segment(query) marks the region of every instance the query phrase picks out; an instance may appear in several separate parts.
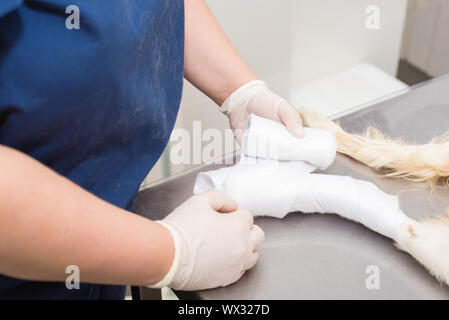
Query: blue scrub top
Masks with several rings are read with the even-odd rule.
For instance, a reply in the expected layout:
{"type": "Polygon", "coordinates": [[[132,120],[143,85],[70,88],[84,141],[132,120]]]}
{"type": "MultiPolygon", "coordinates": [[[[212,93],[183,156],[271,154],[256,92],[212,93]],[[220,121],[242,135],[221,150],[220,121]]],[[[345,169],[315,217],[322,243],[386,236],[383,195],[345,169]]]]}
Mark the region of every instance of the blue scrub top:
{"type": "MultiPolygon", "coordinates": [[[[167,143],[177,115],[182,92],[184,44],[184,0],[0,0],[0,143],[22,151],[101,198],[122,208],[131,209],[140,184],[159,157],[167,143]],[[78,5],[80,13],[80,29],[66,29],[66,7],[70,5],[78,5]]],[[[0,275],[0,298],[14,298],[123,299],[125,287],[97,285],[82,283],[80,289],[67,290],[65,283],[55,283],[24,281],[0,275]]]]}

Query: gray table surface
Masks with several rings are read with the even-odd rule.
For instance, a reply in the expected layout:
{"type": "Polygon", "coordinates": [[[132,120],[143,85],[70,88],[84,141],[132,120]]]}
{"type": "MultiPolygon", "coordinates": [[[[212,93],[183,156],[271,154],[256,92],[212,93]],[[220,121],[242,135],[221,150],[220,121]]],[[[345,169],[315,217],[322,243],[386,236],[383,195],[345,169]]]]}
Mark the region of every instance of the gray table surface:
{"type": "MultiPolygon", "coordinates": [[[[449,299],[449,286],[440,283],[409,255],[396,249],[392,241],[358,224],[333,215],[291,213],[282,220],[264,217],[254,220],[265,232],[266,240],[260,251],[260,260],[254,268],[246,273],[240,281],[228,287],[194,292],[177,292],[178,297],[194,299],[449,299]],[[373,265],[379,269],[379,289],[368,289],[365,283],[368,277],[367,268],[373,265]]],[[[361,132],[368,125],[373,125],[392,137],[401,137],[412,142],[423,143],[449,129],[449,76],[444,76],[421,84],[398,96],[368,108],[354,112],[339,119],[342,126],[350,132],[361,132]]],[[[348,175],[373,182],[386,192],[399,196],[402,209],[411,217],[418,219],[442,214],[449,205],[449,188],[440,187],[431,195],[428,188],[403,180],[380,178],[373,170],[339,154],[334,164],[324,173],[339,175],[348,175]]],[[[135,212],[152,219],[158,219],[164,217],[191,195],[196,175],[199,171],[210,170],[218,165],[207,165],[153,185],[139,193],[135,206],[135,212]]]]}

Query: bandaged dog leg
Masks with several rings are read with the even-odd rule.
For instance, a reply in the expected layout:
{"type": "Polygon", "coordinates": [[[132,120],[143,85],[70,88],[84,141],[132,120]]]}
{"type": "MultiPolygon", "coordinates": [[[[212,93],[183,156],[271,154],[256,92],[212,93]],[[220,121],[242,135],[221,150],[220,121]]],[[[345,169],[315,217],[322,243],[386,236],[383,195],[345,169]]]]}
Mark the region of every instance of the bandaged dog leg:
{"type": "Polygon", "coordinates": [[[398,228],[409,220],[400,209],[397,197],[385,193],[372,183],[343,176],[339,176],[315,174],[306,174],[293,162],[279,163],[279,168],[270,171],[262,168],[258,165],[249,165],[239,164],[233,167],[200,174],[197,179],[195,190],[198,193],[216,188],[225,192],[238,203],[240,207],[250,210],[254,216],[270,216],[282,218],[289,212],[298,211],[305,213],[335,213],[348,219],[358,222],[379,233],[396,240],[396,232],[398,228]],[[206,175],[209,185],[205,187],[206,175]]]}
{"type": "Polygon", "coordinates": [[[384,193],[373,184],[365,181],[361,181],[346,177],[311,174],[308,178],[308,182],[303,184],[293,207],[299,211],[308,212],[333,212],[347,218],[361,223],[371,229],[397,241],[398,248],[408,253],[421,263],[435,276],[440,280],[449,284],[449,213],[440,218],[423,220],[419,222],[405,216],[399,206],[397,197],[384,193]]]}
{"type": "Polygon", "coordinates": [[[300,211],[306,213],[334,213],[351,220],[358,222],[375,231],[396,241],[399,249],[407,252],[426,267],[434,275],[439,279],[449,284],[449,213],[440,218],[426,220],[419,222],[409,218],[400,209],[397,197],[385,193],[370,182],[358,180],[348,177],[304,173],[304,168],[298,169],[296,162],[286,162],[281,164],[278,171],[269,171],[263,170],[257,165],[239,165],[215,171],[210,171],[198,176],[195,191],[217,188],[225,192],[237,201],[241,207],[248,209],[256,216],[264,215],[281,218],[290,211],[300,211]]]}
{"type": "Polygon", "coordinates": [[[427,268],[430,272],[440,280],[449,284],[449,215],[440,218],[424,220],[419,222],[409,218],[402,212],[399,206],[397,197],[386,194],[371,183],[350,178],[315,174],[310,174],[303,184],[293,207],[294,209],[305,212],[334,212],[344,217],[358,222],[375,231],[393,239],[397,242],[398,248],[408,253],[427,268]]]}
{"type": "Polygon", "coordinates": [[[362,224],[368,228],[392,239],[397,240],[397,233],[400,227],[408,223],[410,220],[402,211],[399,206],[398,198],[384,192],[371,182],[356,179],[346,176],[338,176],[317,174],[305,175],[302,182],[297,185],[297,197],[293,206],[293,210],[309,213],[334,213],[348,219],[362,224]]]}
{"type": "Polygon", "coordinates": [[[242,151],[245,156],[281,160],[300,160],[305,161],[323,170],[330,166],[335,159],[337,147],[337,143],[335,138],[331,131],[322,129],[312,128],[304,128],[305,137],[301,138],[297,138],[290,133],[285,126],[278,122],[256,116],[251,114],[247,123],[247,126],[242,139],[242,151]]]}

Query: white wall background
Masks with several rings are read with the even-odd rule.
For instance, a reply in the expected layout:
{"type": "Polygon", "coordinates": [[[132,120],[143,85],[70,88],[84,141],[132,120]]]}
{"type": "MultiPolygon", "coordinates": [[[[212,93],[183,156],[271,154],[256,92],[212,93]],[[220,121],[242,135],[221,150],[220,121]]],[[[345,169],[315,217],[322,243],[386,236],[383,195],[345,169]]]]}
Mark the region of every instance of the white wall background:
{"type": "MultiPolygon", "coordinates": [[[[259,77],[266,81],[273,90],[288,98],[296,85],[340,71],[363,62],[370,62],[393,76],[396,72],[399,58],[402,34],[406,10],[406,0],[244,0],[207,0],[208,4],[231,41],[259,77]],[[380,10],[380,30],[370,30],[366,28],[365,21],[367,17],[366,10],[367,5],[377,5],[380,10]]],[[[176,128],[192,129],[192,120],[200,120],[203,128],[214,127],[223,130],[228,127],[227,119],[217,109],[214,103],[186,82],[176,128]]],[[[167,175],[189,169],[190,165],[171,165],[166,154],[152,171],[148,182],[160,179],[167,175]]]]}
{"type": "Polygon", "coordinates": [[[316,79],[332,73],[336,73],[362,62],[369,62],[395,77],[397,69],[406,10],[407,0],[299,0],[293,1],[295,16],[294,20],[292,72],[292,82],[295,84],[316,79]],[[367,17],[366,8],[371,5],[379,7],[380,29],[367,29],[366,24],[367,17]]]}

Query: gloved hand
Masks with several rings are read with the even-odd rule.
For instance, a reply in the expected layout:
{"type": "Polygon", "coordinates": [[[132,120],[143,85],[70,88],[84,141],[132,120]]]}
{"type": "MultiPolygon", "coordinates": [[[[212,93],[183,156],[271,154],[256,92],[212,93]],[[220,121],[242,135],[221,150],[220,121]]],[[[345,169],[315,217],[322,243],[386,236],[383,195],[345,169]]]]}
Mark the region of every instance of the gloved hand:
{"type": "Polygon", "coordinates": [[[249,211],[237,209],[237,203],[222,192],[217,190],[213,190],[202,194],[191,197],[177,208],[163,220],[158,222],[168,228],[174,240],[175,250],[174,258],[171,268],[165,277],[160,282],[150,287],[159,288],[167,286],[177,290],[199,290],[228,285],[237,281],[246,271],[254,266],[258,259],[258,250],[264,239],[264,233],[259,227],[253,224],[253,217],[249,211]]]}
{"type": "Polygon", "coordinates": [[[247,83],[236,90],[225,100],[221,107],[221,111],[229,116],[230,125],[238,142],[240,143],[242,136],[248,117],[252,113],[261,117],[277,121],[283,123],[292,134],[299,138],[304,136],[302,125],[302,120],[298,113],[285,99],[270,91],[265,83],[260,80],[255,80],[247,83]]]}

